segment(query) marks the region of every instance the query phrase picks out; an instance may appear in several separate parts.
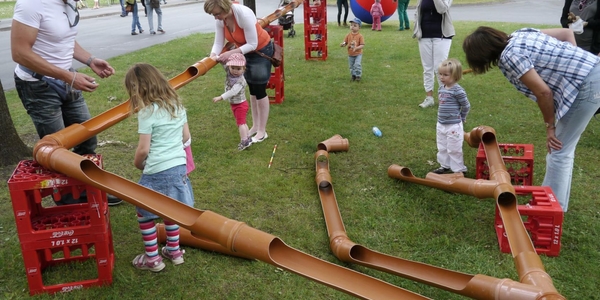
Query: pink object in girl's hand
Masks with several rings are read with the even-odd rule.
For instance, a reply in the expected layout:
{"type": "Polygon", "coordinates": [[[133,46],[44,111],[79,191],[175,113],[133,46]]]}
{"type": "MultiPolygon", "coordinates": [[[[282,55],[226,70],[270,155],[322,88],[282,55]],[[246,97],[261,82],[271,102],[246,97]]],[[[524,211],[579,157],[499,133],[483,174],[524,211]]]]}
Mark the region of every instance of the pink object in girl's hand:
{"type": "Polygon", "coordinates": [[[184,148],[186,155],[186,162],[187,174],[191,173],[195,168],[194,160],[193,157],[192,152],[191,145],[188,145],[188,146],[184,148]]]}

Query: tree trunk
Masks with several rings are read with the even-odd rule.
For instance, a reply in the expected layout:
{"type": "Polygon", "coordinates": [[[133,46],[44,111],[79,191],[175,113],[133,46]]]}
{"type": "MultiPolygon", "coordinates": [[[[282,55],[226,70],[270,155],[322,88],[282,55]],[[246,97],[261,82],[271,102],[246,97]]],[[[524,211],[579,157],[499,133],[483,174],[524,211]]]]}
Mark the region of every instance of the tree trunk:
{"type": "Polygon", "coordinates": [[[32,150],[25,145],[18,135],[11,118],[2,84],[0,80],[0,128],[2,128],[0,131],[0,167],[5,166],[13,165],[24,159],[32,156],[32,150]]]}
{"type": "Polygon", "coordinates": [[[243,4],[251,9],[252,9],[252,10],[255,14],[256,16],[256,9],[255,0],[244,0],[243,3],[243,4]]]}

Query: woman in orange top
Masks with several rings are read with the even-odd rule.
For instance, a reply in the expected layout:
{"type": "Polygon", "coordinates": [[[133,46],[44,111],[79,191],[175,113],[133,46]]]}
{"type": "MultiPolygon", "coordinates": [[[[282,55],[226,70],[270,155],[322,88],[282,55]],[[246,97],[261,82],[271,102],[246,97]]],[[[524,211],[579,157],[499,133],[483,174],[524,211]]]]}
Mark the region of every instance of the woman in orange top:
{"type": "Polygon", "coordinates": [[[268,137],[266,127],[269,115],[269,100],[266,91],[267,84],[271,75],[271,63],[269,59],[263,57],[255,52],[259,51],[270,58],[273,54],[273,44],[269,35],[259,24],[253,11],[246,6],[226,0],[206,0],[204,4],[204,11],[216,19],[215,37],[210,56],[218,62],[226,62],[233,53],[243,53],[246,59],[246,71],[244,75],[250,90],[250,100],[253,124],[249,132],[253,143],[261,142],[268,137]],[[221,53],[226,40],[233,43],[238,47],[221,53]]]}

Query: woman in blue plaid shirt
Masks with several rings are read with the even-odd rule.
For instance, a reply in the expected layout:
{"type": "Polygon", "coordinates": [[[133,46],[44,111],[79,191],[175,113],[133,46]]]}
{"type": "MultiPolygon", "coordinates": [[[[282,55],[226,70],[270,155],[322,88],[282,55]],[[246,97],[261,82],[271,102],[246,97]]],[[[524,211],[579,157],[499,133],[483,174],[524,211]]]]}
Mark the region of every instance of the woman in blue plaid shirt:
{"type": "Polygon", "coordinates": [[[464,39],[463,48],[469,65],[475,74],[483,74],[495,66],[499,68],[503,74],[519,91],[536,102],[542,114],[545,124],[547,139],[546,173],[542,185],[551,187],[565,213],[568,207],[575,148],[581,135],[597,109],[600,108],[600,58],[576,46],[574,34],[570,29],[547,29],[541,30],[529,28],[520,29],[509,35],[499,30],[488,27],[480,27],[464,39]]]}

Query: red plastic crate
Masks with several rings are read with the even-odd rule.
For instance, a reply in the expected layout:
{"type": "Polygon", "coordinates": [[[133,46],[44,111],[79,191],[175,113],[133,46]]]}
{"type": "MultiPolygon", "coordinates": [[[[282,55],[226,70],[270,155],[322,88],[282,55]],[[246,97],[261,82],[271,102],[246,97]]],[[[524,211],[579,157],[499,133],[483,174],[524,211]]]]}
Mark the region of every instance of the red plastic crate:
{"type": "MultiPolygon", "coordinates": [[[[561,243],[563,216],[563,212],[551,188],[546,186],[515,186],[515,191],[517,195],[532,195],[527,205],[518,205],[518,210],[523,219],[524,225],[529,234],[537,253],[549,256],[558,256],[560,251],[561,243]]],[[[495,224],[495,228],[500,249],[504,253],[510,253],[510,246],[506,234],[503,222],[496,206],[495,224]]]]}
{"type": "MultiPolygon", "coordinates": [[[[8,182],[15,219],[31,295],[46,292],[50,293],[63,292],[95,285],[110,284],[112,280],[112,271],[114,264],[114,254],[107,201],[105,192],[64,175],[47,170],[34,161],[26,160],[19,163],[8,182]],[[48,266],[75,261],[81,261],[95,258],[98,278],[69,283],[57,284],[45,286],[42,277],[43,270],[48,266]],[[88,202],[58,206],[43,206],[44,198],[49,197],[56,202],[65,194],[72,194],[74,198],[78,198],[85,191],[88,202]]],[[[100,155],[86,156],[102,168],[102,160],[100,155]]]]}
{"type": "Polygon", "coordinates": [[[326,60],[328,55],[327,40],[327,10],[326,1],[321,1],[321,5],[317,6],[312,5],[310,0],[304,0],[304,28],[305,50],[305,60],[326,60]],[[320,21],[315,23],[315,19],[320,21]]]}
{"type": "MultiPolygon", "coordinates": [[[[89,234],[104,230],[108,225],[108,206],[105,192],[59,173],[52,172],[43,168],[36,161],[26,160],[19,163],[8,182],[18,235],[22,242],[26,242],[51,238],[66,228],[73,231],[73,235],[89,234]],[[72,194],[74,198],[79,198],[84,191],[87,195],[87,203],[57,206],[43,207],[42,202],[44,197],[49,197],[58,202],[63,194],[72,194]]],[[[102,164],[101,156],[96,156],[94,161],[98,166],[102,164]]]]}
{"type": "MultiPolygon", "coordinates": [[[[499,144],[499,149],[507,170],[510,175],[512,184],[516,186],[521,185],[531,186],[533,183],[533,144],[499,144]]],[[[480,143],[476,159],[476,179],[489,179],[489,168],[484,148],[482,143],[480,143]]]]}
{"type": "MultiPolygon", "coordinates": [[[[274,68],[274,69],[267,84],[267,90],[274,90],[274,94],[271,95],[269,91],[268,94],[270,104],[281,104],[284,100],[284,79],[285,81],[284,73],[285,51],[284,52],[283,58],[280,66],[274,68]]],[[[274,43],[279,45],[283,48],[284,47],[283,40],[283,27],[279,25],[269,25],[266,29],[270,36],[274,41],[274,43]]]]}
{"type": "Polygon", "coordinates": [[[77,289],[95,286],[108,285],[112,283],[112,273],[114,266],[114,252],[111,231],[109,226],[106,231],[98,234],[74,235],[64,236],[60,238],[48,239],[22,243],[21,248],[25,266],[30,293],[30,295],[44,293],[68,292],[77,289]],[[93,278],[84,280],[48,285],[44,284],[42,273],[48,267],[60,264],[85,261],[89,259],[94,259],[95,263],[97,278],[93,278]]]}
{"type": "MultiPolygon", "coordinates": [[[[270,91],[268,94],[270,104],[281,104],[285,98],[284,91],[284,81],[283,74],[279,71],[276,70],[271,76],[269,81],[267,84],[267,90],[274,90],[272,95],[270,91]]],[[[280,68],[275,68],[278,69],[280,68]]]]}

